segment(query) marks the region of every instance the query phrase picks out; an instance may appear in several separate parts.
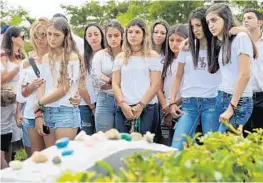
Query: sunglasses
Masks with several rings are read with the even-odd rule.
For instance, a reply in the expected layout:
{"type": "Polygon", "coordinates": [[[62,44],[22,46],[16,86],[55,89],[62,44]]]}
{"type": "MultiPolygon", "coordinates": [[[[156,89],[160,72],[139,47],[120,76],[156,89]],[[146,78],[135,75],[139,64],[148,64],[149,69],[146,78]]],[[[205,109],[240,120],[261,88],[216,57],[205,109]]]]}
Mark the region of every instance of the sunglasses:
{"type": "Polygon", "coordinates": [[[43,39],[47,37],[47,34],[43,32],[42,33],[38,33],[34,34],[34,37],[32,38],[37,39],[43,39]]]}

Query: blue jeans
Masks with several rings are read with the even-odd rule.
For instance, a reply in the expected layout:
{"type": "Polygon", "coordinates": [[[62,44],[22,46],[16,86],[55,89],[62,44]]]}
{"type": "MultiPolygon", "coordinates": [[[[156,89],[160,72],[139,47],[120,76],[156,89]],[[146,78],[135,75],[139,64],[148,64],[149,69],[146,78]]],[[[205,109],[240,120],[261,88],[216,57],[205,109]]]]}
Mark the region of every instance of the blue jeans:
{"type": "MultiPolygon", "coordinates": [[[[230,120],[230,124],[232,124],[234,128],[236,128],[240,125],[242,125],[244,126],[247,122],[251,115],[253,110],[253,101],[252,97],[241,97],[238,103],[237,108],[234,114],[231,118],[230,120]]],[[[225,93],[226,92],[219,91],[219,93],[217,97],[216,105],[216,109],[218,118],[219,120],[220,115],[225,111],[226,111],[229,105],[233,95],[225,93]]],[[[218,131],[223,133],[227,131],[227,127],[223,124],[220,124],[218,131]]]]}
{"type": "MultiPolygon", "coordinates": [[[[156,114],[155,115],[156,104],[148,104],[144,110],[143,111],[140,117],[140,131],[138,131],[142,134],[144,134],[148,131],[151,132],[153,124],[154,124],[154,118],[156,114]]],[[[120,132],[129,133],[131,126],[125,125],[126,119],[120,107],[117,107],[116,112],[116,119],[115,117],[116,123],[116,129],[120,132]]]]}
{"type": "Polygon", "coordinates": [[[95,120],[96,132],[101,131],[105,132],[115,127],[115,117],[116,107],[116,103],[115,99],[113,95],[101,92],[99,92],[97,96],[96,110],[95,115],[95,120]]]}
{"type": "Polygon", "coordinates": [[[183,148],[183,143],[187,140],[182,136],[184,135],[193,136],[196,130],[198,124],[201,122],[203,134],[205,134],[210,131],[215,131],[218,129],[219,123],[217,117],[216,109],[215,106],[216,102],[216,98],[196,98],[192,97],[194,98],[183,98],[182,101],[182,107],[183,115],[180,117],[178,122],[175,127],[175,130],[172,143],[172,147],[179,149],[177,150],[182,150],[183,148]]]}
{"type": "Polygon", "coordinates": [[[91,135],[95,133],[95,125],[94,116],[92,111],[88,105],[80,105],[79,107],[80,111],[81,121],[81,129],[86,132],[87,135],[91,135]]]}

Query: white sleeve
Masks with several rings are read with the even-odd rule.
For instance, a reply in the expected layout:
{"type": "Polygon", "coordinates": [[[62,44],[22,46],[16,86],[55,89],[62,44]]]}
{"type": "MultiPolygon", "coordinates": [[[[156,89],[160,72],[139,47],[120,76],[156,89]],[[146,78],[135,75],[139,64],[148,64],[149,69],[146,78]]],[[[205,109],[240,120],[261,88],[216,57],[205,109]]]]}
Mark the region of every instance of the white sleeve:
{"type": "Polygon", "coordinates": [[[4,71],[5,69],[1,61],[0,63],[0,72],[4,71]]]}
{"type": "Polygon", "coordinates": [[[123,60],[120,58],[118,58],[114,60],[113,71],[113,72],[121,70],[122,64],[123,64],[123,60]]]}
{"type": "Polygon", "coordinates": [[[92,67],[91,74],[92,80],[92,84],[96,92],[98,92],[105,83],[101,78],[102,72],[102,61],[105,55],[104,52],[105,54],[104,50],[97,52],[94,56],[92,60],[92,67]]]}
{"type": "Polygon", "coordinates": [[[187,54],[190,52],[180,51],[178,55],[177,60],[179,63],[186,63],[186,60],[187,54]]]}
{"type": "Polygon", "coordinates": [[[149,66],[148,66],[150,71],[157,71],[162,72],[162,67],[163,67],[161,63],[162,57],[150,57],[149,62],[149,66]]]}
{"type": "Polygon", "coordinates": [[[252,42],[247,33],[243,32],[242,32],[238,34],[235,39],[236,39],[236,43],[237,55],[239,56],[240,54],[244,54],[248,55],[252,60],[253,56],[253,49],[252,42]]]}

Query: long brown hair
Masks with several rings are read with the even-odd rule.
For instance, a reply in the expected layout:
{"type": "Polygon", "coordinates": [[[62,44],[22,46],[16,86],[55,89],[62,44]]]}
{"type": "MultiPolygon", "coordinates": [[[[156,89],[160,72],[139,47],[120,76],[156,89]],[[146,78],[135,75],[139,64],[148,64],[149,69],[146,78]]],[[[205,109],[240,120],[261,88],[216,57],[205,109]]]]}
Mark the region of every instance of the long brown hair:
{"type": "Polygon", "coordinates": [[[148,32],[146,26],[146,24],[141,20],[136,18],[136,19],[131,20],[131,21],[127,26],[125,32],[124,40],[123,44],[124,60],[124,64],[126,65],[128,64],[128,60],[131,55],[131,46],[129,42],[128,41],[128,29],[132,26],[136,26],[140,27],[143,32],[142,50],[142,53],[144,57],[147,57],[151,55],[151,51],[149,41],[148,32]]]}
{"type": "Polygon", "coordinates": [[[109,28],[114,28],[118,30],[120,32],[121,36],[121,40],[120,47],[122,47],[123,43],[124,28],[122,26],[117,20],[111,20],[105,27],[105,38],[106,50],[111,56],[113,59],[113,55],[112,50],[108,43],[107,38],[107,32],[109,28]]]}
{"type": "MultiPolygon", "coordinates": [[[[70,58],[71,53],[75,53],[78,55],[80,63],[80,87],[83,88],[85,87],[85,69],[84,62],[76,46],[76,44],[74,40],[73,39],[70,27],[67,21],[63,18],[59,17],[54,17],[56,18],[52,18],[49,22],[47,27],[52,26],[63,33],[65,37],[63,42],[62,49],[62,53],[63,57],[61,62],[60,65],[60,72],[58,80],[58,84],[61,86],[69,86],[68,73],[67,68],[70,58]]],[[[55,50],[51,47],[48,55],[49,57],[49,62],[53,69],[54,69],[55,60],[54,60],[56,55],[55,50]]]]}
{"type": "MultiPolygon", "coordinates": [[[[220,17],[223,19],[224,23],[223,33],[223,37],[221,49],[222,49],[222,59],[223,65],[230,63],[231,53],[231,46],[233,41],[236,36],[229,35],[229,30],[233,27],[235,26],[232,13],[230,8],[227,4],[221,3],[217,3],[219,4],[215,4],[208,9],[206,13],[206,15],[211,12],[215,13],[220,17]]],[[[216,50],[218,46],[218,44],[220,44],[219,40],[214,36],[212,37],[211,48],[211,58],[213,58],[217,56],[218,55],[214,55],[217,53],[216,50]]],[[[253,50],[253,57],[256,58],[258,57],[258,53],[255,45],[253,41],[251,39],[253,50]]]]}

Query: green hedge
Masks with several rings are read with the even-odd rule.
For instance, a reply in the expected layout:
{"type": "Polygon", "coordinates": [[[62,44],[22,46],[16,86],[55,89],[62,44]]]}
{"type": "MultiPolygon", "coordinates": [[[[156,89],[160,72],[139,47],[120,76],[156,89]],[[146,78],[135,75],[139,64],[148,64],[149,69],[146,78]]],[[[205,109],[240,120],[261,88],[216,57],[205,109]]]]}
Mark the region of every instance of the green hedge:
{"type": "Polygon", "coordinates": [[[263,130],[259,128],[256,132],[249,134],[245,139],[243,136],[230,133],[225,134],[217,133],[212,133],[200,138],[200,141],[204,143],[204,144],[200,146],[196,144],[194,140],[188,137],[189,142],[184,151],[174,153],[174,152],[155,154],[148,156],[143,153],[136,153],[132,156],[124,158],[123,162],[125,166],[120,168],[120,171],[116,172],[105,162],[101,161],[96,164],[103,167],[107,170],[108,174],[107,176],[94,172],[80,172],[78,173],[64,172],[62,176],[56,180],[59,182],[244,182],[258,182],[263,181],[263,137],[262,139],[263,130]]]}

